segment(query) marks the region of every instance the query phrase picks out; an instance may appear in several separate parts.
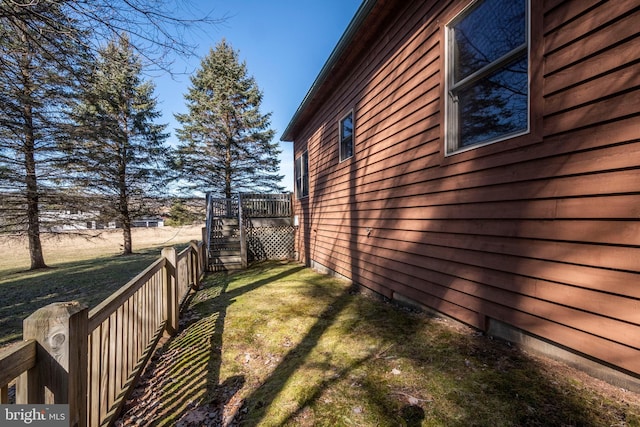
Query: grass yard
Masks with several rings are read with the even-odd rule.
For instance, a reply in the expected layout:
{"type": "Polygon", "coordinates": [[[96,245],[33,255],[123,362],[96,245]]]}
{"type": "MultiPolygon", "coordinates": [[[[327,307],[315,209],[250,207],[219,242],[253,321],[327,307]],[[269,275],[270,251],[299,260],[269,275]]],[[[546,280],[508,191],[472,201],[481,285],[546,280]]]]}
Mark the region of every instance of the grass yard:
{"type": "Polygon", "coordinates": [[[640,396],[599,381],[559,363],[527,354],[452,322],[407,310],[355,292],[344,282],[318,274],[297,264],[270,262],[230,275],[218,273],[208,276],[202,290],[194,296],[182,322],[181,332],[164,344],[155,356],[116,425],[213,426],[606,426],[640,426],[640,396]]]}
{"type": "Polygon", "coordinates": [[[109,230],[95,237],[87,236],[62,235],[42,239],[45,260],[51,268],[29,272],[29,258],[26,239],[0,237],[0,250],[4,255],[0,260],[0,347],[22,338],[22,320],[41,307],[50,303],[77,300],[94,307],[140,272],[160,256],[161,248],[165,246],[181,246],[193,239],[201,239],[201,226],[187,227],[137,228],[133,230],[134,255],[121,256],[122,230],[109,230]]]}

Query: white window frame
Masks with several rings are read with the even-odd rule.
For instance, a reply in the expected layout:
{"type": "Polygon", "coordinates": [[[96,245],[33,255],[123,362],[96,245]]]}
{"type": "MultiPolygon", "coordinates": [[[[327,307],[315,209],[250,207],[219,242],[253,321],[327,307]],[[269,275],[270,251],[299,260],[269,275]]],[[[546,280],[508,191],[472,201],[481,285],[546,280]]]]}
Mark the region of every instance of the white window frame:
{"type": "Polygon", "coordinates": [[[306,149],[301,155],[296,158],[294,164],[294,168],[295,190],[297,199],[308,197],[309,193],[309,185],[308,162],[308,152],[306,149]]]}
{"type": "Polygon", "coordinates": [[[445,25],[445,97],[445,136],[444,140],[445,156],[454,155],[531,133],[531,85],[532,75],[531,52],[531,0],[526,0],[525,32],[526,36],[526,52],[528,68],[527,73],[527,125],[525,129],[507,134],[471,145],[460,148],[458,132],[458,108],[455,90],[460,87],[464,87],[466,82],[470,79],[476,80],[483,76],[488,75],[522,53],[522,47],[517,48],[467,77],[453,87],[454,77],[454,55],[452,46],[454,34],[453,26],[463,19],[485,0],[473,0],[445,25]]]}
{"type": "Polygon", "coordinates": [[[349,159],[353,157],[355,153],[355,119],[354,110],[352,109],[347,113],[339,120],[338,127],[338,134],[339,156],[339,161],[342,162],[349,159]],[[351,137],[351,155],[347,156],[344,156],[343,151],[343,145],[344,141],[342,137],[343,133],[343,122],[351,115],[352,130],[351,137]]]}

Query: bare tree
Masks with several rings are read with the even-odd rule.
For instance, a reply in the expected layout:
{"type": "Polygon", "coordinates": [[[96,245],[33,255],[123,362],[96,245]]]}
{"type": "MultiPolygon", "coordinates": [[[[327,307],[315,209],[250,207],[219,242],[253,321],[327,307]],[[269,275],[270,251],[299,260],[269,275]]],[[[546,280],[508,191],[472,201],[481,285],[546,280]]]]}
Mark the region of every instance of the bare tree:
{"type": "Polygon", "coordinates": [[[143,66],[147,69],[151,67],[168,72],[173,72],[171,66],[176,56],[186,57],[194,54],[195,45],[188,41],[188,34],[194,31],[203,31],[224,21],[226,17],[212,18],[212,11],[201,11],[190,0],[3,0],[0,4],[0,19],[14,19],[39,22],[41,26],[49,28],[52,42],[77,35],[79,30],[82,34],[91,33],[90,37],[81,37],[78,41],[83,43],[94,52],[116,38],[126,37],[135,52],[143,61],[143,66]],[[41,11],[48,8],[57,8],[64,17],[57,19],[41,11]]]}

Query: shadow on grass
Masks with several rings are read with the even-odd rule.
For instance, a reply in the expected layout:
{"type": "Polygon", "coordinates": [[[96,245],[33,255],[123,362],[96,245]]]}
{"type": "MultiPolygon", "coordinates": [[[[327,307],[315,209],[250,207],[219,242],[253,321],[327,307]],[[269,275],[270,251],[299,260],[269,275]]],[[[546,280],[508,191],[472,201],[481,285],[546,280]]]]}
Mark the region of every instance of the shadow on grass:
{"type": "Polygon", "coordinates": [[[438,425],[457,426],[489,425],[494,426],[573,426],[614,425],[616,421],[598,414],[605,404],[584,393],[568,379],[555,377],[541,364],[503,343],[491,340],[469,329],[360,295],[356,290],[294,264],[270,270],[274,265],[267,263],[241,273],[209,276],[203,289],[196,294],[178,335],[167,342],[149,369],[150,373],[127,406],[131,409],[126,421],[148,425],[214,426],[244,425],[311,426],[319,425],[400,426],[438,425]],[[252,322],[261,324],[260,332],[272,332],[282,357],[271,358],[267,353],[274,350],[251,328],[252,322]],[[244,303],[244,323],[238,321],[234,310],[234,323],[225,324],[229,308],[244,303]],[[244,297],[264,300],[263,309],[253,307],[244,297]],[[227,378],[220,383],[224,347],[227,378]],[[272,360],[276,361],[262,377],[257,372],[272,360]],[[298,323],[302,325],[298,338],[288,341],[298,323]],[[308,302],[299,304],[294,293],[300,293],[308,302]],[[228,369],[226,363],[239,365],[239,370],[228,369]],[[244,340],[239,344],[232,342],[234,335],[244,340]],[[277,281],[291,280],[284,288],[277,281]],[[245,325],[241,331],[232,331],[238,325],[245,325]],[[248,282],[240,287],[235,279],[248,282]]]}
{"type": "MultiPolygon", "coordinates": [[[[309,330],[300,343],[289,351],[266,381],[245,398],[243,407],[240,412],[248,414],[243,419],[243,424],[256,425],[265,417],[267,411],[272,404],[275,398],[283,389],[295,372],[299,369],[324,333],[333,323],[337,317],[351,301],[350,295],[356,291],[352,288],[346,288],[343,292],[336,296],[323,312],[319,315],[317,320],[309,330]]],[[[366,362],[371,357],[367,357],[356,362],[346,370],[335,373],[332,379],[326,380],[317,385],[312,393],[308,393],[309,397],[306,402],[299,407],[297,411],[290,415],[289,419],[293,418],[310,402],[318,398],[321,392],[337,379],[345,376],[348,371],[366,362]]],[[[311,282],[307,292],[313,295],[317,295],[321,287],[311,282]]],[[[331,369],[328,365],[323,367],[331,369]]]]}
{"type": "Polygon", "coordinates": [[[232,274],[213,274],[206,278],[200,291],[196,293],[181,322],[179,335],[169,339],[154,356],[142,380],[125,406],[122,418],[159,426],[172,426],[179,422],[183,425],[201,425],[220,426],[226,424],[224,409],[245,384],[245,377],[241,375],[231,376],[220,384],[220,373],[222,357],[223,335],[227,311],[237,297],[287,277],[303,269],[301,266],[292,266],[277,274],[264,279],[252,281],[243,286],[229,290],[230,281],[253,276],[269,270],[268,266],[262,265],[251,270],[232,274]]]}
{"type": "MultiPolygon", "coordinates": [[[[464,426],[482,425],[503,426],[578,426],[601,425],[597,411],[582,395],[563,386],[563,382],[545,375],[543,367],[517,350],[464,328],[456,333],[440,319],[434,319],[357,293],[356,288],[350,287],[332,297],[327,307],[297,345],[291,348],[268,378],[247,396],[236,420],[240,425],[379,425],[408,426],[431,425],[464,426]],[[348,363],[332,363],[333,355],[327,355],[326,361],[316,366],[330,371],[331,375],[317,383],[310,382],[296,402],[296,408],[283,418],[269,419],[271,407],[299,370],[305,369],[323,336],[332,328],[338,328],[346,342],[365,336],[377,344],[362,355],[352,357],[348,363]],[[322,397],[331,388],[338,389],[337,396],[351,396],[350,407],[340,408],[335,399],[322,397]],[[306,411],[316,412],[310,417],[306,411]]],[[[317,283],[310,281],[305,293],[314,298],[322,298],[323,282],[321,277],[317,283]]]]}
{"type": "Polygon", "coordinates": [[[587,396],[568,386],[567,379],[554,378],[545,371],[545,367],[516,349],[465,328],[455,328],[440,319],[428,319],[424,315],[404,314],[405,319],[414,319],[427,327],[414,333],[405,331],[403,321],[397,322],[397,313],[382,307],[378,312],[385,321],[371,319],[371,312],[368,307],[361,313],[364,326],[354,328],[354,334],[363,328],[392,346],[387,354],[384,373],[371,368],[361,385],[362,395],[369,403],[368,412],[375,414],[366,425],[371,425],[372,418],[384,418],[389,425],[424,425],[469,426],[575,426],[610,425],[603,420],[597,420],[600,415],[587,396]],[[395,368],[398,372],[397,376],[391,374],[395,368]]]}
{"type": "Polygon", "coordinates": [[[22,339],[22,321],[39,308],[55,302],[78,301],[85,304],[90,308],[94,307],[134,277],[159,257],[161,252],[157,249],[148,249],[126,256],[118,255],[56,265],[52,268],[10,274],[0,278],[0,333],[0,346],[22,339]]]}

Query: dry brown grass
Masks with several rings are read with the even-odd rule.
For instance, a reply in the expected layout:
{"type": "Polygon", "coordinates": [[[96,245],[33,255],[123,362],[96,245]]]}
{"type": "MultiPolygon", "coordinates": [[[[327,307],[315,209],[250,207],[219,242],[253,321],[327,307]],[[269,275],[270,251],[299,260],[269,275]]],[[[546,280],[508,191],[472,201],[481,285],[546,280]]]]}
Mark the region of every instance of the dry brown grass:
{"type": "MultiPolygon", "coordinates": [[[[42,241],[45,260],[48,265],[53,266],[68,262],[72,262],[119,254],[122,250],[122,230],[101,230],[101,232],[87,231],[81,234],[69,234],[43,235],[42,241]]],[[[144,249],[167,246],[184,243],[190,240],[202,240],[201,225],[196,226],[147,228],[134,228],[132,233],[133,247],[134,251],[144,249]]],[[[30,264],[27,238],[18,236],[0,237],[0,253],[4,254],[0,259],[0,276],[17,271],[28,269],[30,264]]]]}
{"type": "Polygon", "coordinates": [[[180,248],[192,240],[201,240],[201,226],[185,227],[168,227],[148,229],[138,228],[133,230],[134,255],[121,256],[122,230],[111,230],[96,236],[89,234],[83,236],[66,234],[43,239],[45,259],[51,268],[29,271],[29,257],[26,240],[22,238],[0,238],[0,249],[3,255],[0,259],[0,342],[1,347],[17,340],[22,336],[22,320],[39,308],[53,302],[78,301],[92,308],[113,293],[160,256],[162,247],[169,246],[180,248]]]}

